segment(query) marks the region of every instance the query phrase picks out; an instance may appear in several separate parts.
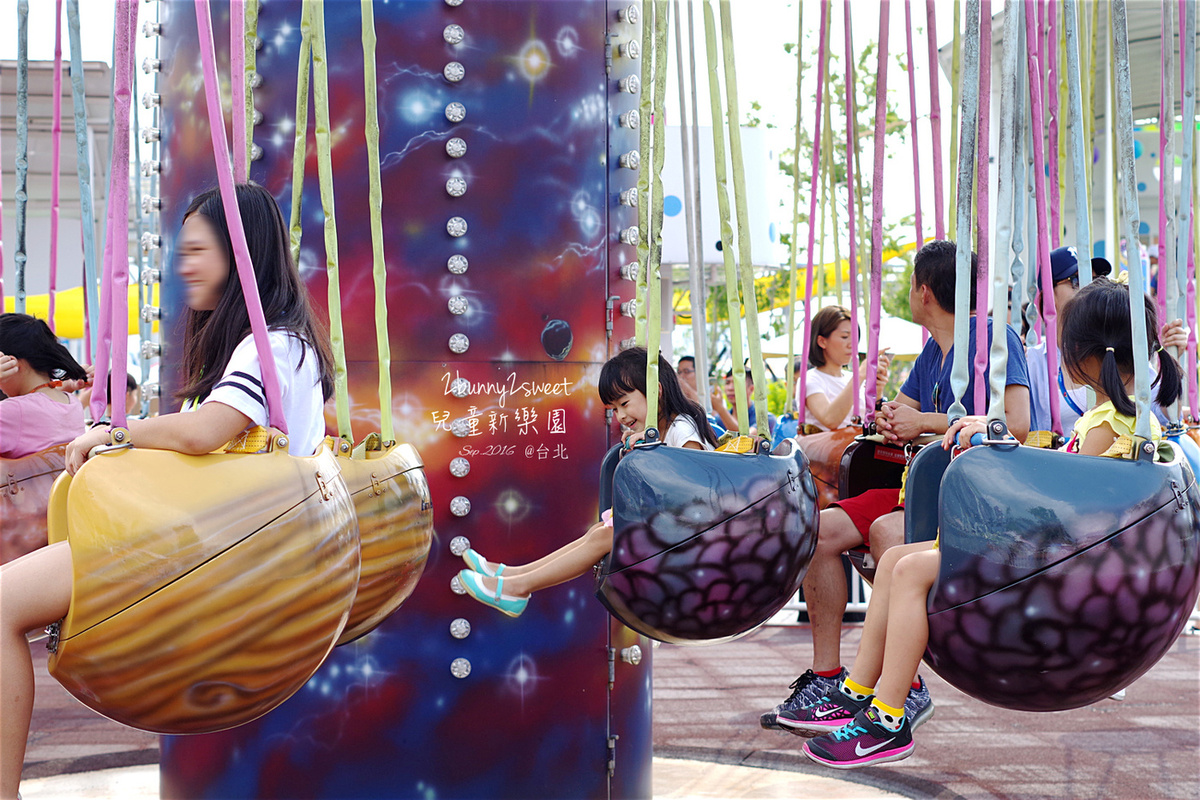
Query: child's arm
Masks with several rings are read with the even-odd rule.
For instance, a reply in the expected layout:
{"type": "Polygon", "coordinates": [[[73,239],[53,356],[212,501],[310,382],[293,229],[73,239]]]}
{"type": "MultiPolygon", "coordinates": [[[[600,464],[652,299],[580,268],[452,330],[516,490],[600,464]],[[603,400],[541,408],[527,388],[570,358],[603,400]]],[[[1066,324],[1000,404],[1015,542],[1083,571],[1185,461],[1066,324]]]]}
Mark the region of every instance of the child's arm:
{"type": "Polygon", "coordinates": [[[1108,422],[1103,422],[1098,425],[1087,430],[1079,448],[1079,454],[1100,456],[1104,454],[1118,438],[1116,433],[1108,422]]]}
{"type": "MultiPolygon", "coordinates": [[[[229,406],[216,401],[202,404],[195,412],[170,414],[144,419],[130,419],[127,424],[131,442],[137,447],[150,449],[169,450],[191,455],[198,455],[212,452],[229,442],[251,424],[250,418],[229,406]]],[[[79,436],[68,445],[66,460],[66,470],[72,475],[82,466],[93,447],[109,443],[109,429],[104,427],[97,427],[79,436]]]]}

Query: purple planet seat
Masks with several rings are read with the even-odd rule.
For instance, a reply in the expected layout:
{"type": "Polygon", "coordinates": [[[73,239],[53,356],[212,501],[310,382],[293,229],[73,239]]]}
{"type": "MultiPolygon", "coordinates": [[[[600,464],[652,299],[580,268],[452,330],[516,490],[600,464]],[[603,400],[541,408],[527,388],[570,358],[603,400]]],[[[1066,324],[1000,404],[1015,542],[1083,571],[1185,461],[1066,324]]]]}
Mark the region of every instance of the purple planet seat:
{"type": "Polygon", "coordinates": [[[755,629],[783,607],[800,586],[817,541],[817,491],[805,455],[790,439],[777,448],[784,455],[716,453],[655,445],[639,446],[619,462],[613,476],[614,546],[597,580],[597,596],[615,617],[635,631],[661,641],[678,644],[710,644],[733,639],[755,629]]]}
{"type": "Polygon", "coordinates": [[[974,447],[953,461],[942,479],[939,522],[942,559],[939,578],[929,597],[929,643],[924,659],[940,676],[969,695],[994,705],[1028,711],[1066,710],[1094,703],[1129,685],[1161,658],[1185,626],[1200,589],[1200,491],[1188,463],[1176,446],[1168,464],[1103,458],[1021,447],[974,447]]]}

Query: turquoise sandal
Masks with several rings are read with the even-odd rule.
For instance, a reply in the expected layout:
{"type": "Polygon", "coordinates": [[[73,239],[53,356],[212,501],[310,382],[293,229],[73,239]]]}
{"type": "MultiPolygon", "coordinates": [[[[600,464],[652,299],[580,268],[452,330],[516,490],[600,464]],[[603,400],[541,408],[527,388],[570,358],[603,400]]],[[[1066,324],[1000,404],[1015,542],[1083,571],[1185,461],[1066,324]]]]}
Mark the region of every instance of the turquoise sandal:
{"type": "Polygon", "coordinates": [[[483,583],[483,575],[472,570],[463,570],[458,573],[458,579],[468,595],[482,604],[487,605],[511,617],[518,617],[528,605],[529,595],[522,597],[507,596],[503,594],[503,578],[497,578],[497,586],[494,591],[487,589],[483,583]]]}
{"type": "Polygon", "coordinates": [[[462,557],[472,571],[488,577],[497,577],[502,574],[506,566],[505,564],[499,564],[494,572],[487,568],[487,560],[475,550],[469,548],[463,553],[462,557]]]}

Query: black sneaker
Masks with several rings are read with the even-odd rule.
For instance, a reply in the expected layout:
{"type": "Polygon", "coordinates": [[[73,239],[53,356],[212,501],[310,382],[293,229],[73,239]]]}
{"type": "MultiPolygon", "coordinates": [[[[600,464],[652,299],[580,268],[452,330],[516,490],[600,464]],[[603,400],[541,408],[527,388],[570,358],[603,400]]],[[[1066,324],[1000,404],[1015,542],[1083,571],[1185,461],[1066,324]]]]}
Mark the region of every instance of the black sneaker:
{"type": "Polygon", "coordinates": [[[797,709],[781,711],[777,718],[778,724],[793,733],[807,737],[817,736],[834,731],[853,721],[857,714],[871,704],[872,696],[861,700],[853,700],[838,688],[815,703],[797,709]]]}
{"type": "Polygon", "coordinates": [[[934,707],[925,680],[918,675],[919,689],[910,688],[904,703],[905,716],[912,731],[933,717],[934,707]]]}
{"type": "Polygon", "coordinates": [[[835,769],[850,769],[907,758],[914,749],[910,726],[906,718],[898,731],[892,731],[883,726],[880,722],[877,710],[871,705],[857,714],[852,722],[837,730],[806,742],[802,750],[810,759],[835,769]]]}
{"type": "Polygon", "coordinates": [[[760,726],[765,729],[784,730],[777,722],[777,716],[781,711],[794,710],[818,701],[826,695],[839,690],[840,684],[847,673],[843,668],[836,676],[830,677],[819,676],[811,668],[790,684],[792,692],[784,702],[778,705],[771,711],[760,715],[760,726]]]}

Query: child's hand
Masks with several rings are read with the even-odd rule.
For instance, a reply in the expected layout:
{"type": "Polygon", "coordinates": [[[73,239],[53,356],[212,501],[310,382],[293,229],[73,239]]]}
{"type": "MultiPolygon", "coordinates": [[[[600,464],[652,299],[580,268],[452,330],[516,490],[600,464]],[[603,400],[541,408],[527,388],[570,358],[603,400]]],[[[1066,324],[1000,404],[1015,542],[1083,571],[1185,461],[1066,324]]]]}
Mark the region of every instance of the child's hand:
{"type": "Polygon", "coordinates": [[[98,446],[108,444],[110,440],[110,429],[105,426],[97,426],[76,437],[67,447],[65,461],[65,468],[68,474],[73,475],[80,469],[89,456],[92,449],[98,446]]]}
{"type": "Polygon", "coordinates": [[[1160,335],[1160,344],[1164,349],[1174,347],[1181,351],[1187,347],[1189,331],[1185,326],[1183,320],[1176,319],[1167,323],[1162,327],[1160,335]]]}
{"type": "Polygon", "coordinates": [[[641,430],[635,431],[630,431],[625,434],[623,438],[624,446],[624,450],[631,450],[636,442],[643,440],[645,437],[645,428],[641,430]]]}
{"type": "Polygon", "coordinates": [[[0,380],[8,380],[15,377],[19,369],[17,359],[12,356],[0,353],[0,380]]]}
{"type": "Polygon", "coordinates": [[[987,418],[982,416],[964,416],[955,421],[948,429],[943,439],[942,446],[944,450],[949,450],[957,444],[960,448],[965,450],[972,446],[970,440],[972,436],[978,433],[986,436],[987,430],[987,418]]]}
{"type": "Polygon", "coordinates": [[[61,387],[62,391],[69,393],[91,386],[93,381],[95,369],[94,365],[84,365],[84,369],[87,374],[87,378],[80,380],[64,380],[61,387]]]}

